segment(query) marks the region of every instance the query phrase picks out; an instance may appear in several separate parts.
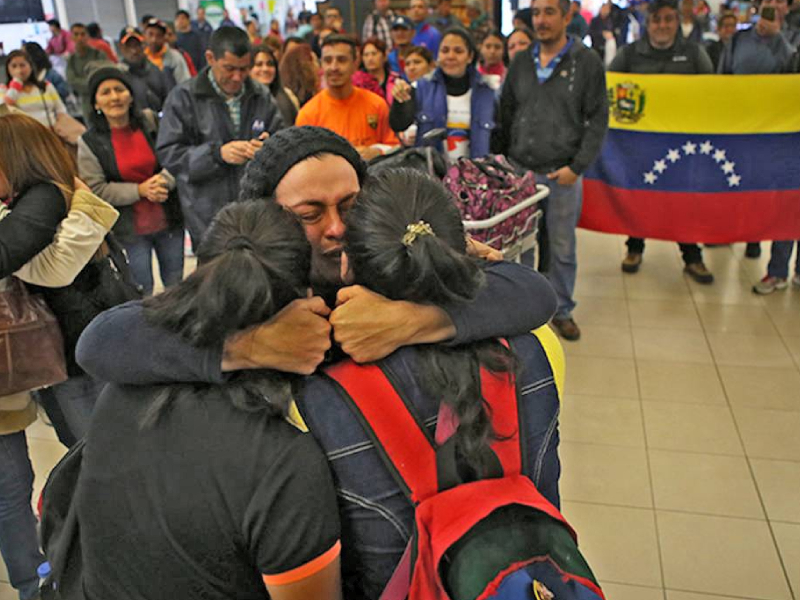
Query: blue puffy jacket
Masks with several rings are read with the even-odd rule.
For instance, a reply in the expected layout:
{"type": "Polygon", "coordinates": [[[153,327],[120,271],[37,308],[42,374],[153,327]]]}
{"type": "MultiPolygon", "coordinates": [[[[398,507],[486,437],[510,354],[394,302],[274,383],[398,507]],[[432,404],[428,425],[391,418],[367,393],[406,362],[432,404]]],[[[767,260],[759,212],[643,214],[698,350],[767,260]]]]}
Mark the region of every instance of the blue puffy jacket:
{"type": "MultiPolygon", "coordinates": [[[[469,66],[468,71],[472,93],[471,103],[470,158],[477,158],[487,155],[490,151],[490,141],[492,132],[495,126],[495,92],[473,66],[469,66]]],[[[421,146],[422,135],[433,129],[447,127],[447,96],[444,75],[440,68],[437,68],[430,79],[419,79],[415,93],[416,109],[416,121],[418,128],[416,143],[421,146]]]]}

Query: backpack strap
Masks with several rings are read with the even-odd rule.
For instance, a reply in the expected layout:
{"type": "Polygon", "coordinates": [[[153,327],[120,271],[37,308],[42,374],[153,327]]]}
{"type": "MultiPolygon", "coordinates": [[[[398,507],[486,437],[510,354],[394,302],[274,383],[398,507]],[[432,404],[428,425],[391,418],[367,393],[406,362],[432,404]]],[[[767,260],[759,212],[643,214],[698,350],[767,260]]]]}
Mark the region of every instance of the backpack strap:
{"type": "Polygon", "coordinates": [[[338,384],[345,400],[357,409],[356,413],[390,471],[414,504],[436,493],[438,489],[436,453],[430,440],[419,423],[378,365],[359,365],[348,359],[326,369],[326,374],[338,384]]]}

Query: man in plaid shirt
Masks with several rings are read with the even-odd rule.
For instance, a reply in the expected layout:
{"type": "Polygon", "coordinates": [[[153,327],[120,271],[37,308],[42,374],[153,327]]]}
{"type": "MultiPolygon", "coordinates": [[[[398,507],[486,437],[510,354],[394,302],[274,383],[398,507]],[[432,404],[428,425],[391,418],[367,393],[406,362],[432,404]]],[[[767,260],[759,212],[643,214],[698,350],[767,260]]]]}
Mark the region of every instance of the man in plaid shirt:
{"type": "Polygon", "coordinates": [[[375,11],[366,16],[362,32],[362,40],[366,40],[372,37],[375,37],[385,42],[388,51],[392,50],[391,24],[395,14],[389,8],[390,0],[374,0],[375,11]]]}

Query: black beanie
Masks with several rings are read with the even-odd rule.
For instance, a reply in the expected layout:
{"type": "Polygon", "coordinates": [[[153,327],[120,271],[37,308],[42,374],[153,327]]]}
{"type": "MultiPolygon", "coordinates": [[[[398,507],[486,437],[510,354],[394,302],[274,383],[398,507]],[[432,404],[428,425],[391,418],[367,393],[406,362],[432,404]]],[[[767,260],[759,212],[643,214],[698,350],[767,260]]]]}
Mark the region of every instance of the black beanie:
{"type": "Polygon", "coordinates": [[[240,186],[239,200],[243,201],[259,199],[273,196],[276,188],[288,170],[300,162],[312,156],[331,154],[342,157],[350,163],[357,173],[359,184],[363,182],[368,167],[353,146],[344,138],[325,128],[313,126],[284,128],[268,138],[252,160],[247,165],[240,186]]]}
{"type": "Polygon", "coordinates": [[[111,79],[116,79],[123,83],[130,93],[133,99],[134,93],[131,82],[126,72],[118,67],[112,66],[106,66],[93,71],[90,76],[88,85],[90,101],[94,107],[96,93],[99,86],[105,81],[111,79]]]}

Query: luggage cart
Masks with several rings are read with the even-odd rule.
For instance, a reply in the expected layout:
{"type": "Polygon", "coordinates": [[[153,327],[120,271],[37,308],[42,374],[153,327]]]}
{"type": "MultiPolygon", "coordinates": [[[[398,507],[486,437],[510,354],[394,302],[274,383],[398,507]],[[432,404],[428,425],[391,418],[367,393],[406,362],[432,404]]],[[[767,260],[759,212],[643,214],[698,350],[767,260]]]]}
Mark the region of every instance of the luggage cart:
{"type": "Polygon", "coordinates": [[[515,227],[511,235],[504,236],[500,234],[493,236],[493,229],[504,221],[539,203],[549,195],[550,191],[546,185],[536,184],[537,192],[514,206],[487,219],[481,220],[463,220],[464,227],[467,232],[485,232],[488,238],[483,242],[502,251],[506,260],[519,262],[521,255],[529,250],[533,249],[538,258],[538,244],[537,239],[540,221],[544,212],[539,208],[527,219],[522,227],[515,227]]]}

